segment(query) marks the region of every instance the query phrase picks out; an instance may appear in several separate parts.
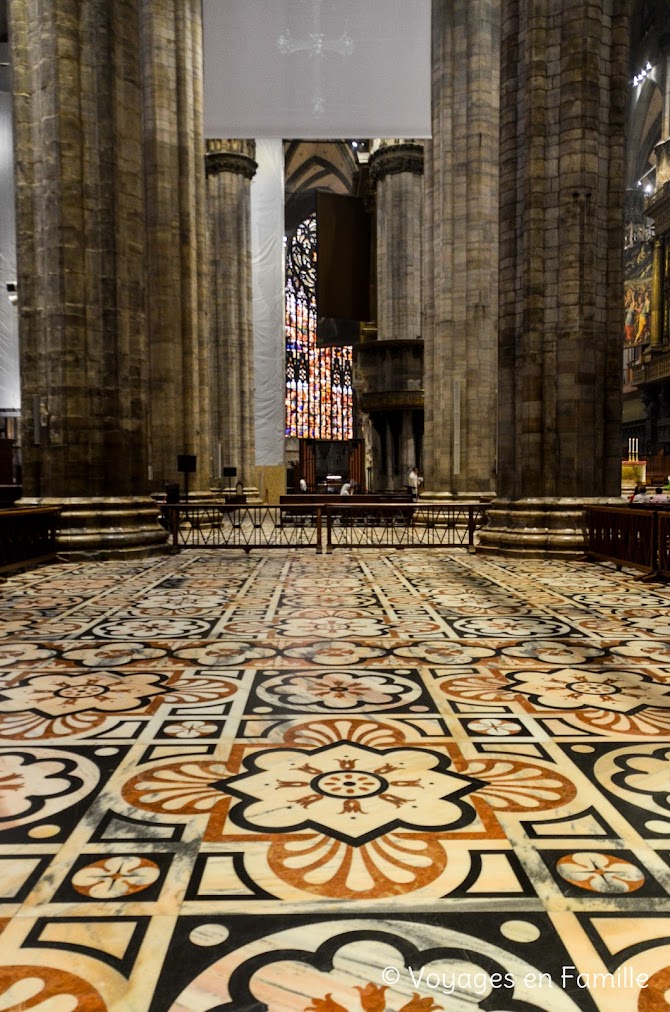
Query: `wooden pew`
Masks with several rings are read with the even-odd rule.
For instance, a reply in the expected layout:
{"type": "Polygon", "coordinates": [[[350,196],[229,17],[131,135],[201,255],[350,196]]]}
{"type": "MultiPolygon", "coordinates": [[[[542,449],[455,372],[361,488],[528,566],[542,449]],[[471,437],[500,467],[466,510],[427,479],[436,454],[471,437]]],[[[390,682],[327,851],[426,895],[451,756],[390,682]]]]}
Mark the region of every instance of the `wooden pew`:
{"type": "Polygon", "coordinates": [[[280,522],[282,526],[290,524],[315,524],[317,507],[328,506],[333,514],[340,519],[345,515],[352,521],[369,519],[370,515],[374,513],[377,506],[404,504],[408,503],[412,504],[409,510],[402,510],[397,513],[404,523],[410,522],[414,507],[414,501],[411,495],[403,493],[388,495],[357,494],[346,496],[334,494],[319,494],[300,493],[279,496],[279,504],[281,509],[280,522]],[[360,511],[348,509],[340,512],[339,507],[355,507],[360,507],[360,511]]]}

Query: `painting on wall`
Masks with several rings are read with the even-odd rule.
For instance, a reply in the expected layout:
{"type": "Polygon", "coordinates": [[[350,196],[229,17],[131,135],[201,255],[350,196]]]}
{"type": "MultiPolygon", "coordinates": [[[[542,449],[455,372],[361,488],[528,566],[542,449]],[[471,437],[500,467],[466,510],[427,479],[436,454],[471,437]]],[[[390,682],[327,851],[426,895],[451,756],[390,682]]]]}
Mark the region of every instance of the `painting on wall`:
{"type": "Polygon", "coordinates": [[[649,241],[633,244],[624,251],[624,308],[625,312],[624,333],[624,343],[626,347],[648,343],[650,337],[651,317],[652,271],[653,243],[649,241]]]}

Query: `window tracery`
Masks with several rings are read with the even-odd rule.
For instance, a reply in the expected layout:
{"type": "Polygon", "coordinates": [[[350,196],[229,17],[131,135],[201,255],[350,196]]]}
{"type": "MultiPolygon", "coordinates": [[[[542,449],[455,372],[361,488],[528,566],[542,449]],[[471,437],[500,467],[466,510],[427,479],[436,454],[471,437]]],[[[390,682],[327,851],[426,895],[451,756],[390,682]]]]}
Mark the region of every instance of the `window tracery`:
{"type": "Polygon", "coordinates": [[[316,215],[311,213],[298,227],[286,246],[286,306],[285,313],[286,375],[286,437],[347,440],[353,437],[352,348],[347,346],[322,348],[317,346],[316,266],[317,257],[316,215]]]}

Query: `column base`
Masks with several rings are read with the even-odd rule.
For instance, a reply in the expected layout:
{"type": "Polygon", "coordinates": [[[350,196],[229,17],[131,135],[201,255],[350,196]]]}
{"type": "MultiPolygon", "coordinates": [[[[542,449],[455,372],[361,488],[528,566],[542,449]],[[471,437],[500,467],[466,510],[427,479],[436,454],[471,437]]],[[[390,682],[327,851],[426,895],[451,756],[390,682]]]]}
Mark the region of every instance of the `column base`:
{"type": "MultiPolygon", "coordinates": [[[[198,492],[197,496],[202,497],[203,500],[213,499],[215,501],[222,501],[226,495],[234,495],[239,494],[236,486],[211,485],[207,493],[202,492],[198,492]]],[[[258,487],[251,485],[245,485],[242,489],[242,493],[246,498],[246,503],[255,505],[262,503],[258,487]]],[[[194,494],[192,499],[196,500],[196,494],[194,494]]]]}
{"type": "Polygon", "coordinates": [[[433,491],[425,488],[422,485],[419,498],[431,502],[489,502],[496,499],[496,495],[495,491],[456,492],[442,491],[433,491]]]}
{"type": "Polygon", "coordinates": [[[555,557],[575,558],[583,555],[586,547],[585,508],[592,505],[622,505],[626,500],[619,498],[578,498],[558,497],[554,498],[532,498],[516,500],[498,499],[487,508],[487,522],[479,533],[477,552],[530,558],[555,557]]]}
{"type": "Polygon", "coordinates": [[[98,559],[132,555],[139,556],[159,553],[167,550],[168,533],[159,523],[160,510],[155,501],[149,497],[69,498],[23,498],[17,502],[16,506],[55,506],[61,509],[59,526],[56,537],[56,550],[60,558],[79,558],[83,555],[98,559]]]}
{"type": "Polygon", "coordinates": [[[244,495],[246,496],[247,504],[252,505],[262,505],[262,501],[258,487],[252,486],[244,486],[244,495]]]}

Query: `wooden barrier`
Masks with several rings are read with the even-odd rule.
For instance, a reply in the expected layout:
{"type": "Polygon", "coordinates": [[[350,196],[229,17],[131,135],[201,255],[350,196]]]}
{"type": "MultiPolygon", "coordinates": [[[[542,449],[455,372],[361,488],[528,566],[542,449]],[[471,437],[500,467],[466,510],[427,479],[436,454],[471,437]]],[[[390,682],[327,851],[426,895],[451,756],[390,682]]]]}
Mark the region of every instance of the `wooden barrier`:
{"type": "Polygon", "coordinates": [[[27,507],[15,509],[0,509],[0,572],[9,571],[51,560],[56,556],[56,531],[60,510],[52,507],[27,507]]]}
{"type": "Polygon", "coordinates": [[[340,515],[339,510],[344,507],[348,512],[352,506],[359,506],[361,511],[357,516],[362,517],[370,510],[381,504],[395,505],[412,502],[412,497],[408,494],[404,494],[380,496],[365,494],[342,496],[335,494],[303,494],[280,495],[281,524],[296,525],[317,524],[317,509],[327,510],[333,516],[340,515]]]}
{"type": "Polygon", "coordinates": [[[657,512],[658,528],[657,543],[658,553],[658,573],[667,579],[670,579],[670,511],[657,512]]]}
{"type": "Polygon", "coordinates": [[[594,506],[585,508],[588,536],[587,559],[612,562],[619,570],[624,565],[639,570],[648,575],[656,575],[659,571],[658,548],[658,528],[661,512],[642,508],[594,506]]]}
{"type": "Polygon", "coordinates": [[[413,501],[413,497],[408,493],[387,494],[379,496],[365,493],[343,496],[335,494],[320,494],[298,493],[296,494],[280,495],[279,500],[280,506],[318,505],[334,505],[338,503],[347,504],[370,503],[394,504],[413,501]]]}

